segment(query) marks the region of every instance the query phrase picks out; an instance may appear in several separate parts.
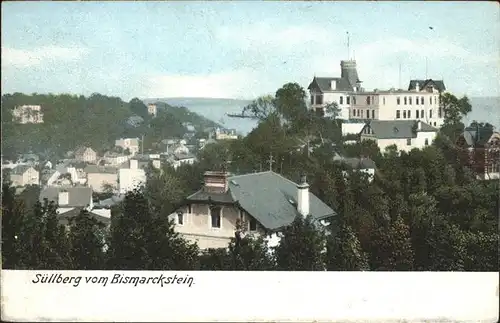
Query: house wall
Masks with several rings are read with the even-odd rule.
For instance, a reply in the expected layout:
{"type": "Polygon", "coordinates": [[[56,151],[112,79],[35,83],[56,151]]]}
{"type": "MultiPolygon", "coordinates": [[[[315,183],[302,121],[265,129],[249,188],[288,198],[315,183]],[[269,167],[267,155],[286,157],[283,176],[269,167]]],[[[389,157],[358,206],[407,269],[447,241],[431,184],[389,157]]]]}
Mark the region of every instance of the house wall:
{"type": "Polygon", "coordinates": [[[444,113],[439,119],[439,93],[422,91],[420,92],[369,93],[365,94],[359,93],[354,95],[356,98],[356,104],[351,104],[349,116],[353,119],[367,119],[390,120],[421,120],[435,127],[440,127],[444,122],[444,113]],[[367,117],[367,111],[371,111],[368,119],[367,117]],[[367,97],[370,97],[370,105],[367,101],[367,97]],[[398,109],[400,117],[396,118],[398,109]],[[421,103],[422,96],[424,99],[424,104],[421,103]],[[375,111],[375,117],[374,119],[372,110],[375,111]],[[407,112],[405,119],[403,111],[407,112]],[[417,97],[420,103],[417,106],[417,97]],[[417,119],[417,109],[419,116],[417,119]]]}
{"type": "Polygon", "coordinates": [[[13,111],[13,117],[15,122],[23,124],[32,123],[43,123],[43,113],[40,105],[24,105],[16,107],[13,111]]]}
{"type": "Polygon", "coordinates": [[[121,155],[117,156],[106,156],[103,158],[106,162],[107,163],[113,165],[118,165],[123,163],[129,160],[130,158],[130,156],[124,155],[121,155]]]}
{"type": "Polygon", "coordinates": [[[129,149],[129,150],[132,156],[138,153],[139,149],[139,143],[137,138],[123,138],[125,139],[120,139],[115,141],[115,146],[120,147],[124,149],[129,149]]]}
{"type": "Polygon", "coordinates": [[[436,132],[418,132],[416,138],[411,138],[411,144],[408,146],[406,138],[400,139],[375,139],[373,136],[361,134],[361,140],[375,140],[382,154],[388,146],[396,145],[398,150],[408,152],[415,148],[421,149],[426,147],[425,140],[427,139],[428,145],[431,145],[437,134],[436,132]]]}
{"type": "Polygon", "coordinates": [[[146,172],[142,169],[119,169],[119,190],[121,194],[125,194],[126,192],[131,191],[135,188],[139,187],[141,184],[146,182],[146,172]]]}
{"type": "Polygon", "coordinates": [[[84,152],[83,154],[77,154],[74,158],[80,161],[92,163],[96,161],[97,160],[97,156],[96,152],[89,148],[87,148],[84,152]]]}
{"type": "Polygon", "coordinates": [[[310,95],[312,98],[311,107],[315,109],[321,106],[325,106],[331,103],[336,102],[341,111],[337,117],[338,119],[342,119],[346,120],[349,119],[349,110],[350,104],[347,104],[347,97],[350,95],[346,92],[327,92],[323,93],[323,105],[317,105],[315,99],[315,95],[320,95],[314,93],[316,92],[311,92],[310,95]],[[340,100],[341,96],[343,104],[340,104],[340,100]]]}
{"type": "MultiPolygon", "coordinates": [[[[191,211],[187,205],[181,209],[184,213],[184,225],[179,225],[176,218],[175,230],[183,235],[184,237],[192,242],[196,242],[201,249],[214,248],[227,248],[231,240],[235,235],[235,231],[237,226],[238,220],[248,221],[249,216],[235,207],[231,206],[222,206],[221,217],[221,228],[211,228],[211,218],[208,204],[191,204],[191,211]]],[[[256,233],[262,233],[262,228],[258,224],[256,233]]]]}
{"type": "Polygon", "coordinates": [[[105,184],[109,184],[116,188],[118,188],[118,175],[117,173],[111,174],[113,173],[88,173],[87,176],[87,186],[92,187],[93,191],[100,193],[103,192],[103,185],[105,184]]]}

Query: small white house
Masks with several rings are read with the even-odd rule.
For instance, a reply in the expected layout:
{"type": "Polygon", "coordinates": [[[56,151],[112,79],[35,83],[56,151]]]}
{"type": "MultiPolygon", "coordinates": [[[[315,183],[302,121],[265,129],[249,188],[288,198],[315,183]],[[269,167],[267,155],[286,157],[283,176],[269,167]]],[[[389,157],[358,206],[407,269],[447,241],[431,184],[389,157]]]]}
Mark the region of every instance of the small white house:
{"type": "Polygon", "coordinates": [[[405,120],[372,120],[364,126],[360,134],[361,141],[366,140],[374,140],[383,153],[387,147],[394,145],[397,147],[398,151],[403,151],[408,152],[415,148],[421,149],[431,144],[437,135],[438,129],[433,127],[430,125],[421,121],[405,120]]]}
{"type": "Polygon", "coordinates": [[[118,182],[119,188],[119,193],[124,194],[134,189],[139,187],[146,182],[146,173],[144,169],[139,166],[139,161],[136,159],[131,159],[128,163],[124,163],[119,170],[119,178],[118,182]]]}

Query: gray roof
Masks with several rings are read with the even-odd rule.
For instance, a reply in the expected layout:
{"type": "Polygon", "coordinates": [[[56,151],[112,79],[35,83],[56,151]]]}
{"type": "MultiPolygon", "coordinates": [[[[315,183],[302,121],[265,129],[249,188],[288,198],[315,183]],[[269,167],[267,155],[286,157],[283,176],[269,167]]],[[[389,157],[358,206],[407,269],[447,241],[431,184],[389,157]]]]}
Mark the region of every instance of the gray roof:
{"type": "Polygon", "coordinates": [[[369,158],[342,158],[334,160],[340,163],[344,164],[354,169],[375,169],[376,167],[375,162],[369,158]]]}
{"type": "Polygon", "coordinates": [[[10,174],[13,175],[21,175],[25,173],[28,169],[33,168],[32,166],[28,165],[19,165],[12,169],[10,174]]]}
{"type": "MultiPolygon", "coordinates": [[[[365,136],[371,136],[363,133],[366,128],[371,128],[374,134],[372,136],[378,139],[397,139],[412,138],[416,138],[416,132],[412,130],[416,127],[417,121],[413,120],[372,120],[366,124],[361,131],[361,134],[365,136]]],[[[421,122],[421,130],[418,132],[437,132],[437,129],[424,122],[421,122]]]]}
{"type": "Polygon", "coordinates": [[[98,205],[99,204],[101,206],[112,206],[117,204],[124,200],[125,195],[115,195],[107,199],[99,201],[98,205]]]}
{"type": "Polygon", "coordinates": [[[488,142],[492,136],[495,132],[493,129],[486,127],[467,127],[461,135],[465,140],[468,146],[481,146],[488,142]]]}
{"type": "Polygon", "coordinates": [[[59,192],[65,189],[69,194],[69,201],[68,205],[64,205],[64,207],[84,207],[88,205],[92,199],[92,189],[89,187],[48,187],[41,191],[39,199],[43,204],[44,199],[47,198],[49,202],[52,201],[58,204],[59,192]]]}
{"type": "Polygon", "coordinates": [[[51,176],[57,172],[59,171],[55,170],[44,170],[41,174],[41,178],[42,182],[47,182],[50,178],[51,176]]]}
{"type": "Polygon", "coordinates": [[[314,77],[313,80],[308,87],[308,89],[314,89],[322,91],[320,92],[337,91],[351,91],[354,89],[353,88],[347,79],[335,77],[314,77]],[[331,85],[331,81],[333,80],[337,81],[336,82],[336,89],[332,91],[331,85]]]}
{"type": "MultiPolygon", "coordinates": [[[[240,208],[244,210],[262,224],[266,228],[270,230],[277,230],[292,223],[295,218],[299,213],[296,208],[297,202],[297,184],[272,171],[256,173],[228,177],[229,190],[225,193],[221,194],[205,192],[204,188],[187,198],[191,201],[207,201],[209,196],[213,202],[232,203],[237,203],[240,208]]],[[[333,210],[313,194],[309,192],[310,204],[310,214],[317,220],[336,215],[333,210]]]]}
{"type": "Polygon", "coordinates": [[[116,174],[118,173],[118,169],[115,167],[105,167],[94,165],[88,165],[88,166],[84,168],[84,172],[88,174],[91,173],[101,173],[112,174],[116,174]]]}
{"type": "MultiPolygon", "coordinates": [[[[69,222],[70,218],[78,216],[81,211],[84,208],[80,207],[78,207],[74,209],[59,215],[57,217],[60,224],[65,225],[69,224],[69,222]]],[[[89,216],[92,217],[102,223],[106,225],[108,225],[111,223],[111,219],[92,212],[93,211],[89,211],[89,216]]]]}
{"type": "Polygon", "coordinates": [[[195,158],[195,156],[194,155],[190,153],[184,154],[183,153],[177,154],[172,154],[172,155],[175,160],[182,160],[195,158]]]}
{"type": "Polygon", "coordinates": [[[440,92],[442,92],[446,90],[446,88],[443,81],[441,80],[436,80],[429,79],[425,80],[411,80],[408,87],[408,90],[415,90],[417,84],[419,84],[419,88],[422,89],[428,86],[429,85],[434,85],[435,88],[440,92]]]}

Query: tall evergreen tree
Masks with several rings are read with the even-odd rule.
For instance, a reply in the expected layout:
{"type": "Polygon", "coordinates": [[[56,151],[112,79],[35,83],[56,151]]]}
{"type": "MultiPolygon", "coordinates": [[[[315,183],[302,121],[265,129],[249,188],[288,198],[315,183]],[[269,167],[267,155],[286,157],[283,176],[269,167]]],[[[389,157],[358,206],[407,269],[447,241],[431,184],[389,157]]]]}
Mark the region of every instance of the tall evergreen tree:
{"type": "Polygon", "coordinates": [[[82,270],[100,270],[104,269],[104,265],[105,255],[104,251],[105,241],[105,225],[93,217],[91,217],[87,211],[82,210],[77,216],[70,220],[69,233],[70,256],[75,269],[82,270]]]}

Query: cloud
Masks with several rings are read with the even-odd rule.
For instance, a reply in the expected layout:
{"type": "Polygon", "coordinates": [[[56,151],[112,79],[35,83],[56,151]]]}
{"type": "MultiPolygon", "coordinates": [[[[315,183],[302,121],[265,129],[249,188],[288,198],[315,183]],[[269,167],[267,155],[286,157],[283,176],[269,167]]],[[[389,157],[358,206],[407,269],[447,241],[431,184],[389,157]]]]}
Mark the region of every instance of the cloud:
{"type": "Polygon", "coordinates": [[[159,98],[164,97],[193,97],[216,98],[233,98],[244,99],[253,98],[262,94],[257,91],[263,88],[259,83],[259,78],[257,73],[249,69],[239,69],[239,70],[200,75],[184,75],[174,74],[149,76],[145,84],[145,88],[140,97],[146,97],[150,98],[155,97],[159,98]]]}
{"type": "Polygon", "coordinates": [[[80,59],[89,52],[87,49],[79,47],[46,46],[27,50],[18,49],[7,47],[2,47],[2,66],[12,66],[20,68],[27,68],[35,66],[39,66],[47,63],[51,63],[59,61],[76,61],[80,59]]]}
{"type": "Polygon", "coordinates": [[[268,23],[257,23],[249,26],[221,27],[215,33],[216,37],[219,41],[248,50],[255,50],[259,51],[265,49],[275,49],[279,48],[284,49],[291,48],[295,46],[299,46],[306,47],[315,44],[328,44],[332,39],[336,38],[335,34],[324,28],[313,25],[304,25],[276,27],[268,23]]]}

